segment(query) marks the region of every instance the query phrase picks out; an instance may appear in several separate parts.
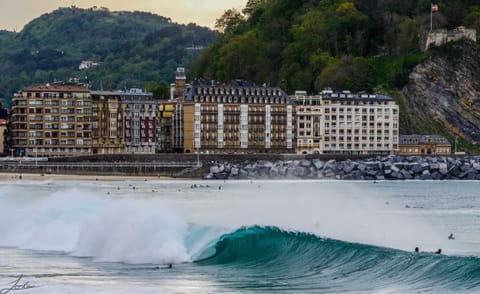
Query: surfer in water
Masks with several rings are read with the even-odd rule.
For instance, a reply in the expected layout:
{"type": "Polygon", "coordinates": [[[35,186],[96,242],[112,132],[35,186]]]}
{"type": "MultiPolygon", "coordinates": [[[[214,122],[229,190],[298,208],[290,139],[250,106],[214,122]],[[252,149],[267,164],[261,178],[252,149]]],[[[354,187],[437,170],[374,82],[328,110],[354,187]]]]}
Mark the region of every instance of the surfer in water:
{"type": "Polygon", "coordinates": [[[454,238],[453,233],[451,233],[448,238],[450,240],[455,240],[455,236],[454,238]]]}
{"type": "Polygon", "coordinates": [[[414,251],[416,252],[414,253],[418,253],[419,251],[419,247],[415,247],[414,251]]]}
{"type": "Polygon", "coordinates": [[[436,254],[440,254],[443,252],[441,251],[443,250],[439,249],[434,253],[436,254]]]}
{"type": "Polygon", "coordinates": [[[170,269],[174,266],[172,264],[168,264],[168,266],[166,267],[155,266],[153,269],[156,270],[163,269],[161,268],[166,268],[170,269]]]}

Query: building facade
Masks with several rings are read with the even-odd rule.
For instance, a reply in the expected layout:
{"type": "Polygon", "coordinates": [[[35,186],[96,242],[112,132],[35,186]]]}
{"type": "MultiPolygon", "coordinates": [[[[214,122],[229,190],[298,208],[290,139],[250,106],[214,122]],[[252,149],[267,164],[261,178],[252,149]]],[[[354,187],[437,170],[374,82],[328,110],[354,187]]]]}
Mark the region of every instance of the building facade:
{"type": "Polygon", "coordinates": [[[97,154],[152,154],[156,152],[157,137],[157,102],[153,100],[151,93],[146,93],[137,88],[126,92],[91,91],[85,86],[78,84],[56,83],[25,88],[13,98],[12,123],[13,153],[18,156],[73,156],[97,154]]]}
{"type": "Polygon", "coordinates": [[[177,100],[172,100],[170,101],[160,101],[158,108],[158,115],[157,138],[157,152],[173,152],[174,150],[173,146],[174,138],[173,123],[174,115],[176,111],[178,102],[177,100]]]}
{"type": "Polygon", "coordinates": [[[297,91],[295,96],[290,98],[296,103],[296,150],[298,154],[326,154],[330,153],[343,154],[392,154],[398,152],[399,148],[398,142],[399,138],[398,130],[399,126],[399,120],[398,106],[392,98],[383,95],[353,94],[348,91],[337,93],[330,90],[324,90],[319,96],[308,96],[305,92],[297,91]]]}
{"type": "Polygon", "coordinates": [[[184,111],[183,106],[188,93],[191,89],[191,85],[186,83],[186,77],[184,68],[181,67],[176,69],[175,76],[175,83],[172,88],[171,93],[171,99],[174,103],[174,107],[172,117],[172,150],[179,153],[184,152],[184,111]]]}
{"type": "Polygon", "coordinates": [[[400,148],[399,155],[409,156],[420,155],[450,155],[452,151],[450,142],[444,137],[439,135],[401,135],[399,144],[400,148]]]}
{"type": "Polygon", "coordinates": [[[220,85],[213,82],[195,81],[192,86],[183,104],[184,152],[189,153],[197,152],[210,154],[223,153],[235,154],[250,153],[293,153],[295,148],[294,143],[294,107],[289,98],[281,89],[263,86],[257,86],[251,83],[237,80],[228,85],[220,85]]]}
{"type": "Polygon", "coordinates": [[[123,100],[123,92],[98,91],[91,91],[92,103],[92,154],[121,154],[125,153],[125,135],[124,110],[125,106],[123,100]]]}
{"type": "Polygon", "coordinates": [[[347,91],[339,92],[325,90],[318,95],[309,95],[305,92],[298,91],[291,97],[277,87],[258,86],[246,81],[236,80],[227,85],[209,81],[197,80],[187,85],[183,68],[176,71],[171,100],[159,102],[153,99],[153,95],[134,88],[127,92],[91,91],[85,86],[80,84],[57,83],[30,87],[23,90],[13,98],[12,123],[13,153],[18,156],[72,156],[96,154],[153,154],[157,152],[174,152],[216,154],[281,153],[316,154],[357,154],[384,155],[402,152],[418,152],[422,154],[447,154],[451,152],[450,146],[431,136],[423,141],[437,145],[418,147],[407,146],[401,150],[399,144],[399,107],[392,98],[382,95],[354,94],[347,91]]]}
{"type": "Polygon", "coordinates": [[[323,153],[324,143],[322,139],[324,136],[324,127],[321,126],[324,125],[324,107],[322,97],[321,95],[313,96],[307,96],[307,93],[303,91],[296,91],[295,96],[291,97],[295,104],[296,124],[296,152],[299,154],[318,154],[323,153]]]}
{"type": "Polygon", "coordinates": [[[130,89],[130,91],[122,94],[125,104],[124,108],[125,126],[125,150],[127,154],[154,154],[156,151],[156,139],[158,103],[154,101],[151,93],[146,93],[139,89],[130,89]]]}
{"type": "Polygon", "coordinates": [[[18,156],[62,156],[85,155],[91,154],[92,148],[91,133],[92,129],[91,114],[91,97],[90,92],[86,86],[76,84],[60,83],[49,84],[29,87],[16,94],[12,100],[12,132],[14,153],[18,156]]]}
{"type": "Polygon", "coordinates": [[[5,119],[0,118],[0,155],[6,155],[8,154],[8,150],[6,150],[7,129],[7,120],[5,119]]]}

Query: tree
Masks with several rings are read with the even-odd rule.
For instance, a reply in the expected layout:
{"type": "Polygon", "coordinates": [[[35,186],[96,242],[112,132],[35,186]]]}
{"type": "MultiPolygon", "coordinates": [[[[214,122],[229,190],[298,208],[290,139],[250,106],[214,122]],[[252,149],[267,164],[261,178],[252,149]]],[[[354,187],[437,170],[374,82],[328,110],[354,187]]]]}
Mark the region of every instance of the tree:
{"type": "Polygon", "coordinates": [[[416,21],[408,17],[404,17],[398,25],[398,30],[396,38],[397,55],[406,56],[409,52],[418,48],[419,41],[418,36],[420,32],[419,27],[416,21]]]}
{"type": "MultiPolygon", "coordinates": [[[[480,35],[480,5],[476,5],[471,7],[470,11],[465,17],[463,21],[463,24],[467,27],[471,28],[476,29],[478,35],[479,33],[480,35]]],[[[480,37],[477,37],[478,41],[480,41],[480,37]]]]}
{"type": "Polygon", "coordinates": [[[170,88],[169,86],[166,82],[162,81],[160,83],[152,82],[148,83],[146,87],[147,91],[152,93],[154,99],[158,99],[162,100],[169,99],[170,97],[170,88]]]}
{"type": "Polygon", "coordinates": [[[229,9],[224,12],[224,13],[220,18],[216,20],[215,27],[216,30],[227,35],[232,35],[236,30],[244,21],[245,20],[243,15],[238,10],[234,9],[229,9]]]}
{"type": "Polygon", "coordinates": [[[244,15],[248,16],[252,15],[252,14],[259,6],[265,2],[265,0],[248,0],[245,7],[242,11],[244,15]]]}
{"type": "Polygon", "coordinates": [[[361,58],[343,57],[343,58],[336,60],[328,65],[326,67],[318,77],[315,83],[315,87],[318,92],[325,88],[329,87],[340,90],[350,90],[355,92],[362,91],[367,91],[371,90],[371,82],[368,73],[368,64],[365,58],[361,58]]]}

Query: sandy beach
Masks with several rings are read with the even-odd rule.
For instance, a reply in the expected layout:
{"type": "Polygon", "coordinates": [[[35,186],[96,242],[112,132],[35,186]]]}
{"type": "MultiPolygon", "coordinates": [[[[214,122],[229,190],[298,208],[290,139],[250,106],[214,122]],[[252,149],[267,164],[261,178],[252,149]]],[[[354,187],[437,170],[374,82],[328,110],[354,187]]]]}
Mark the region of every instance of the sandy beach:
{"type": "Polygon", "coordinates": [[[0,173],[0,182],[16,181],[21,180],[26,180],[33,181],[37,180],[42,181],[51,180],[68,181],[75,180],[96,181],[94,180],[103,181],[121,181],[128,180],[132,181],[159,180],[169,180],[174,179],[170,177],[156,176],[123,176],[89,175],[70,175],[48,174],[28,174],[24,173],[20,175],[21,174],[15,173],[0,173]]]}

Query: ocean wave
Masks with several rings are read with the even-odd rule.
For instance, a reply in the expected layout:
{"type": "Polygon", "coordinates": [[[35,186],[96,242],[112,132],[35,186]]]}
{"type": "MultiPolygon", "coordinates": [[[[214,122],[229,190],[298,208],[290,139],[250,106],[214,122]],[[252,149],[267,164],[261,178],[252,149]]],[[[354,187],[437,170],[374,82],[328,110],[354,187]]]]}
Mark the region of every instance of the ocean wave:
{"type": "MultiPolygon", "coordinates": [[[[47,185],[20,188],[11,185],[0,187],[0,246],[35,250],[58,251],[71,256],[87,257],[94,262],[109,262],[128,265],[128,269],[152,270],[158,265],[173,263],[195,268],[194,272],[209,276],[209,280],[221,279],[218,283],[229,289],[264,290],[268,292],[363,292],[372,293],[377,292],[398,293],[432,292],[437,293],[480,292],[480,258],[409,252],[390,248],[337,240],[356,240],[334,236],[334,228],[342,229],[341,218],[331,214],[324,218],[333,225],[323,232],[327,236],[336,238],[318,237],[323,233],[320,228],[315,234],[307,233],[308,229],[299,231],[286,230],[284,225],[239,227],[218,221],[218,225],[193,223],[189,220],[174,202],[163,199],[137,198],[127,197],[129,192],[118,192],[121,197],[114,197],[103,190],[95,192],[96,186],[87,190],[83,187],[54,188],[47,185]]],[[[378,228],[366,226],[372,230],[378,228]]]]}
{"type": "Polygon", "coordinates": [[[399,287],[404,291],[416,292],[421,291],[468,291],[480,288],[480,259],[476,257],[467,257],[451,256],[429,253],[419,253],[323,238],[307,233],[286,231],[276,227],[253,226],[241,228],[233,232],[222,236],[206,251],[212,254],[196,261],[200,266],[221,266],[226,268],[243,269],[255,275],[261,280],[275,279],[279,281],[285,281],[291,289],[299,290],[304,285],[309,285],[308,289],[323,289],[327,284],[329,289],[340,289],[344,291],[373,290],[383,288],[399,287]]]}

